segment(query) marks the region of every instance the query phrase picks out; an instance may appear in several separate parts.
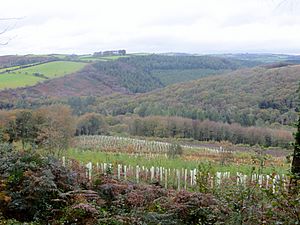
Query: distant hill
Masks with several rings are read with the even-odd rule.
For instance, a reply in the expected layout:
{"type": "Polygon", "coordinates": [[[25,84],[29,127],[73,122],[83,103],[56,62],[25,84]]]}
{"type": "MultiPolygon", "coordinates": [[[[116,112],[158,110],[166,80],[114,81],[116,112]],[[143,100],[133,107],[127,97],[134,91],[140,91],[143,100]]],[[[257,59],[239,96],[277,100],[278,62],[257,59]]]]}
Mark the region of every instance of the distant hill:
{"type": "Polygon", "coordinates": [[[276,54],[269,54],[263,53],[259,54],[251,53],[239,53],[235,54],[216,54],[211,56],[215,56],[222,57],[228,59],[235,59],[251,61],[258,61],[264,63],[268,63],[287,62],[298,64],[299,64],[300,60],[300,55],[296,55],[276,54]]]}
{"type": "Polygon", "coordinates": [[[251,67],[256,66],[261,64],[260,62],[246,61],[235,59],[227,59],[218,57],[208,56],[198,56],[179,54],[174,55],[150,55],[134,57],[129,57],[120,59],[118,60],[122,62],[135,67],[139,69],[145,76],[157,79],[161,84],[156,87],[163,87],[175,83],[198,79],[202,77],[215,75],[234,70],[242,68],[251,67]]]}
{"type": "Polygon", "coordinates": [[[276,123],[286,125],[290,125],[296,121],[299,101],[297,91],[300,78],[300,65],[289,66],[269,69],[260,67],[239,70],[223,75],[203,78],[195,81],[177,84],[149,93],[136,96],[129,100],[126,98],[112,100],[102,103],[104,108],[112,114],[135,113],[141,116],[156,115],[166,115],[186,117],[196,119],[207,119],[232,123],[239,123],[246,126],[255,125],[262,125],[276,123]]]}
{"type": "MultiPolygon", "coordinates": [[[[217,75],[242,68],[260,65],[265,65],[267,62],[272,63],[268,67],[280,67],[297,63],[298,56],[267,54],[234,54],[206,55],[195,55],[183,53],[166,53],[162,54],[136,54],[110,55],[97,54],[79,55],[74,54],[70,55],[59,54],[14,56],[0,56],[0,89],[17,88],[22,87],[33,86],[46,80],[63,76],[74,73],[82,69],[84,65],[91,64],[98,71],[94,71],[101,77],[104,73],[117,79],[120,86],[125,88],[132,93],[143,93],[172,84],[191,80],[195,80],[203,77],[217,75]]],[[[48,93],[49,97],[53,94],[48,93]]],[[[60,83],[58,81],[53,83],[60,83]]]]}
{"type": "Polygon", "coordinates": [[[2,78],[2,88],[12,88],[23,87],[27,85],[32,87],[20,88],[17,90],[7,90],[0,92],[0,98],[2,101],[8,98],[15,99],[23,98],[28,99],[46,97],[95,96],[100,96],[112,94],[124,93],[145,93],[156,89],[165,87],[166,85],[200,78],[200,77],[209,76],[245,67],[249,67],[259,64],[256,62],[252,62],[214,57],[210,56],[178,56],[148,55],[119,57],[114,60],[106,57],[95,58],[95,60],[86,64],[80,62],[80,58],[84,58],[85,63],[87,58],[92,59],[91,56],[69,56],[71,58],[77,61],[66,61],[68,56],[58,55],[55,55],[57,62],[49,62],[42,65],[29,65],[29,68],[20,68],[14,69],[8,74],[0,74],[0,82],[2,78]],[[88,65],[84,69],[79,71],[84,65],[88,65]],[[49,64],[54,65],[50,69],[49,64]],[[42,81],[44,83],[35,84],[42,81]],[[70,76],[62,77],[68,74],[70,76]],[[64,56],[64,61],[61,60],[64,56]]]}

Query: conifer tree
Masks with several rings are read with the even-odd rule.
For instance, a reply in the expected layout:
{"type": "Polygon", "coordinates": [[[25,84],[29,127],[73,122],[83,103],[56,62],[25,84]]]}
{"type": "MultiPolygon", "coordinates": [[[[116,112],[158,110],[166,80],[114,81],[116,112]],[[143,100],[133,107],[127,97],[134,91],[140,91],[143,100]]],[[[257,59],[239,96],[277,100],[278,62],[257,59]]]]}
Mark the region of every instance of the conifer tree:
{"type": "Polygon", "coordinates": [[[300,177],[300,118],[299,116],[297,127],[297,131],[295,135],[295,139],[294,150],[293,158],[291,170],[292,174],[294,175],[296,179],[299,179],[300,177]]]}
{"type": "MultiPolygon", "coordinates": [[[[297,126],[297,130],[295,134],[295,141],[294,148],[293,159],[291,169],[291,171],[293,175],[292,180],[294,180],[297,185],[297,181],[300,180],[300,112],[299,115],[297,126]]],[[[299,87],[298,92],[300,93],[300,84],[299,87]]],[[[299,95],[299,100],[300,98],[300,94],[299,95]]],[[[299,103],[298,105],[300,105],[299,103]]]]}

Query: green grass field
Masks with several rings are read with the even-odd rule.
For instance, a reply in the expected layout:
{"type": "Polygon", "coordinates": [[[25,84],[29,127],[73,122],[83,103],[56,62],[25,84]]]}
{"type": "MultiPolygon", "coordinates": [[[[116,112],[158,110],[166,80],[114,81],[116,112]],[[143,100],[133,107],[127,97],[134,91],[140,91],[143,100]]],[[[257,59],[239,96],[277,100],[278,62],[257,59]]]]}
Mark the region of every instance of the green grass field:
{"type": "Polygon", "coordinates": [[[44,81],[45,79],[31,75],[19,74],[0,74],[0,89],[10,88],[14,88],[30,86],[36,84],[36,83],[44,81]]]}
{"type": "Polygon", "coordinates": [[[87,64],[78,62],[62,61],[54,61],[56,62],[51,62],[31,67],[15,71],[15,72],[19,72],[23,74],[27,74],[40,73],[49,78],[52,78],[64,76],[71,73],[75,72],[83,68],[83,67],[87,64]]]}
{"type": "MultiPolygon", "coordinates": [[[[46,80],[46,77],[50,79],[59,77],[67,75],[77,71],[83,68],[87,64],[82,62],[60,61],[55,61],[26,68],[15,70],[9,73],[0,74],[0,89],[11,88],[15,88],[35,85],[37,83],[46,80]],[[34,76],[38,73],[43,76],[34,76]]],[[[5,68],[8,69],[10,68],[5,68]]]]}
{"type": "MultiPolygon", "coordinates": [[[[171,158],[166,158],[164,155],[152,157],[148,157],[145,155],[132,155],[124,153],[114,153],[94,151],[75,149],[70,149],[67,154],[67,158],[72,158],[84,163],[92,162],[93,163],[107,163],[127,165],[136,166],[136,165],[143,166],[150,168],[151,166],[160,167],[182,169],[182,168],[191,169],[197,168],[200,163],[207,164],[209,159],[205,160],[187,160],[181,157],[171,158]]],[[[250,174],[254,166],[258,171],[258,165],[240,164],[239,165],[232,163],[224,164],[217,162],[211,162],[215,170],[221,172],[225,172],[250,174]]],[[[288,168],[287,164],[283,166],[268,166],[263,169],[263,173],[270,174],[274,172],[280,174],[287,173],[288,168]]]]}

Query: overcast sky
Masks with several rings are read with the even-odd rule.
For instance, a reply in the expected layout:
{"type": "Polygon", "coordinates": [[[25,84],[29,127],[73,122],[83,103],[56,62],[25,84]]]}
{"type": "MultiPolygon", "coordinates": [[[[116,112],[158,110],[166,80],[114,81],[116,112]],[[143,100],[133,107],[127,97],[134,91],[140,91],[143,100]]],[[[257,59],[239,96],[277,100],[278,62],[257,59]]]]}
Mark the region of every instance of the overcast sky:
{"type": "Polygon", "coordinates": [[[0,32],[8,27],[8,31],[0,36],[0,42],[4,43],[11,38],[7,46],[0,46],[0,55],[11,54],[75,53],[79,54],[111,49],[125,49],[129,52],[183,52],[204,54],[209,53],[264,52],[300,54],[300,0],[294,0],[168,0],[75,0],[71,1],[65,0],[5,0],[0,3],[0,18],[22,18],[17,20],[0,20],[0,32]]]}

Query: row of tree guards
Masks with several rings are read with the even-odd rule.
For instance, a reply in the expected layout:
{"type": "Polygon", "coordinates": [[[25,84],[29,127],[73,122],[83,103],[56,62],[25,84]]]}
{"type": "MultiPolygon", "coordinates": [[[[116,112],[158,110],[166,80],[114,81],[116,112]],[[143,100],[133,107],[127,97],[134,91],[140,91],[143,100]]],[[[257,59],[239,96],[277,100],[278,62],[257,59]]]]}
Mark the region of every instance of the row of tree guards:
{"type": "MultiPolygon", "coordinates": [[[[80,136],[75,138],[75,146],[79,146],[84,149],[111,149],[118,150],[118,152],[122,152],[122,150],[126,149],[130,149],[136,153],[167,153],[173,145],[167,142],[155,141],[151,141],[124,137],[108,136],[102,135],[80,136]]],[[[184,149],[197,149],[202,151],[200,152],[204,154],[206,153],[210,154],[227,153],[233,153],[232,151],[226,150],[222,147],[216,148],[201,147],[197,146],[183,145],[179,145],[184,149]]]]}
{"type": "MultiPolygon", "coordinates": [[[[125,180],[138,183],[154,183],[166,188],[171,188],[179,190],[184,189],[191,189],[192,190],[197,188],[201,182],[209,188],[223,188],[234,185],[239,186],[256,185],[262,188],[271,189],[275,193],[279,190],[288,190],[289,177],[283,174],[254,174],[248,175],[240,173],[235,174],[228,172],[203,173],[196,168],[194,169],[184,169],[186,168],[179,169],[160,167],[153,167],[149,168],[142,166],[120,165],[122,164],[113,165],[110,163],[99,163],[93,164],[90,162],[85,165],[83,163],[86,173],[86,178],[92,182],[94,176],[100,173],[101,174],[113,176],[119,180],[125,180]]],[[[66,160],[63,156],[63,163],[66,167],[66,160]]]]}

